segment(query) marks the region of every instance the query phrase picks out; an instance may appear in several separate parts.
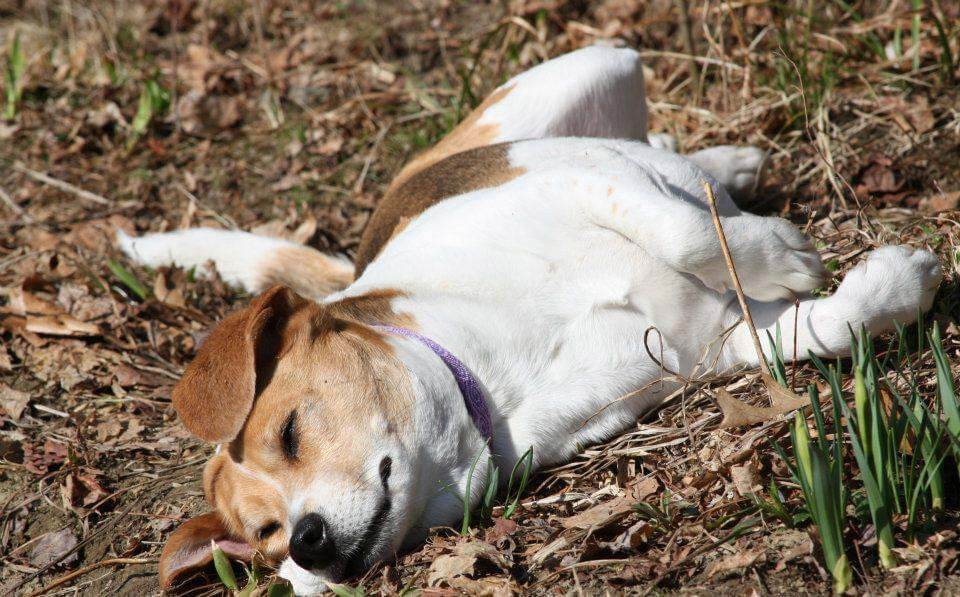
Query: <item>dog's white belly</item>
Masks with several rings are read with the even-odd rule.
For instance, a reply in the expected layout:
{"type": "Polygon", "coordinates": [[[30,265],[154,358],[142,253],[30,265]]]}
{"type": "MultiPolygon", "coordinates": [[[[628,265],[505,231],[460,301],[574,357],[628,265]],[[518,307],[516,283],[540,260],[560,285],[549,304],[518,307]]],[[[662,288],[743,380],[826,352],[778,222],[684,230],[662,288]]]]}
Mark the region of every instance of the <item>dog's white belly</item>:
{"type": "Polygon", "coordinates": [[[502,389],[494,386],[491,393],[515,398],[500,405],[508,422],[509,442],[495,440],[495,450],[508,463],[532,445],[538,466],[565,461],[585,445],[605,439],[632,425],[639,414],[652,408],[678,386],[661,370],[657,360],[673,371],[689,371],[703,347],[721,331],[725,310],[719,296],[689,277],[669,269],[634,244],[609,230],[581,231],[581,243],[588,250],[552,264],[550,283],[526,287],[527,298],[512,324],[515,330],[509,352],[518,362],[535,363],[535,367],[508,367],[506,362],[483,372],[486,379],[505,379],[502,389]]]}
{"type": "MultiPolygon", "coordinates": [[[[498,188],[474,192],[432,207],[393,240],[347,293],[386,287],[402,288],[412,298],[396,303],[397,310],[410,312],[426,332],[470,365],[492,398],[499,429],[494,438],[494,451],[508,466],[531,445],[538,466],[568,459],[580,445],[606,438],[630,425],[639,413],[651,407],[674,388],[670,383],[656,384],[662,372],[643,344],[649,327],[648,349],[671,370],[688,371],[704,346],[721,331],[726,301],[691,275],[679,272],[633,239],[600,224],[585,209],[585,205],[623,195],[669,213],[676,206],[640,167],[599,145],[583,161],[560,163],[557,169],[527,175],[498,188]],[[642,388],[644,392],[622,401],[617,400],[642,388]]],[[[691,179],[701,173],[691,165],[691,179]]]]}

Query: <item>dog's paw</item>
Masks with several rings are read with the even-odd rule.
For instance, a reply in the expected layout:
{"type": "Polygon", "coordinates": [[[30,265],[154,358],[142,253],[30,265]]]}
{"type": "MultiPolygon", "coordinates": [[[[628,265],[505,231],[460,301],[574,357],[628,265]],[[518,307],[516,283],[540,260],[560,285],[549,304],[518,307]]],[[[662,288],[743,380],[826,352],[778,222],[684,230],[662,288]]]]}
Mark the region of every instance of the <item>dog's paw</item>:
{"type": "Polygon", "coordinates": [[[678,144],[676,138],[671,135],[664,133],[650,133],[648,136],[648,142],[650,146],[656,149],[664,149],[676,153],[678,144]]]}
{"type": "Polygon", "coordinates": [[[750,146],[736,146],[728,145],[708,148],[697,152],[689,156],[695,163],[715,177],[734,199],[748,198],[753,195],[762,180],[763,172],[767,157],[767,153],[758,147],[750,146]]]}
{"type": "Polygon", "coordinates": [[[761,218],[749,216],[751,227],[757,227],[750,244],[744,245],[736,256],[737,268],[745,294],[754,300],[769,301],[785,299],[790,300],[800,297],[825,284],[828,273],[813,243],[791,223],[779,218],[761,218]]]}
{"type": "Polygon", "coordinates": [[[918,310],[927,311],[931,307],[938,287],[942,279],[942,272],[937,257],[930,252],[903,246],[885,246],[870,253],[867,258],[848,273],[837,290],[835,296],[850,302],[872,317],[885,320],[896,320],[902,323],[912,322],[916,317],[918,310]]]}

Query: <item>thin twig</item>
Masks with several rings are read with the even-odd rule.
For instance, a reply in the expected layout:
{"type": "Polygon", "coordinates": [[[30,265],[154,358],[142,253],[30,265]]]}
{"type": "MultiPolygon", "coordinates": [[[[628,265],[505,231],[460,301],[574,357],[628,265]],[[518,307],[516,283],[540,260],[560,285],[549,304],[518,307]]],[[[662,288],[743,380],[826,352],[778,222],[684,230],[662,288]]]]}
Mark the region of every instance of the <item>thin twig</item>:
{"type": "Polygon", "coordinates": [[[12,210],[16,214],[22,218],[27,223],[33,222],[33,218],[25,212],[23,208],[19,206],[7,192],[4,188],[0,188],[0,200],[12,210]]]}
{"type": "Polygon", "coordinates": [[[86,574],[92,571],[103,567],[119,565],[145,564],[154,563],[157,559],[143,558],[114,558],[99,561],[62,576],[51,583],[32,593],[27,597],[37,597],[46,593],[78,577],[86,574]]]}
{"type": "Polygon", "coordinates": [[[721,249],[737,295],[744,318],[749,330],[762,370],[770,376],[771,371],[764,355],[757,331],[742,288],[723,229],[712,187],[704,180],[702,183],[706,193],[713,221],[720,241],[721,249]]]}
{"type": "Polygon", "coordinates": [[[102,196],[80,188],[72,184],[52,177],[44,173],[33,170],[17,162],[13,163],[13,169],[24,174],[37,181],[53,187],[65,192],[73,194],[83,199],[102,205],[112,205],[111,201],[102,196]]]}

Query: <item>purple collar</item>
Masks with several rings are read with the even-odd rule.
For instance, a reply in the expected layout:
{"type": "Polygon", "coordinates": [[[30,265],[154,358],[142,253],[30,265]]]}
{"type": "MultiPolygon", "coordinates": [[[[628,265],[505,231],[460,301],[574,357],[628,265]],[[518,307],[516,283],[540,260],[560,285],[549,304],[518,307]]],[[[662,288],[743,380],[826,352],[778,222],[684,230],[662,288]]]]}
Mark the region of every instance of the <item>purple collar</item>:
{"type": "Polygon", "coordinates": [[[432,350],[444,363],[453,375],[462,395],[467,410],[471,418],[483,437],[489,442],[492,437],[492,426],[490,413],[482,390],[478,381],[463,362],[435,341],[419,333],[409,329],[390,325],[374,325],[373,327],[402,336],[416,339],[432,350]]]}

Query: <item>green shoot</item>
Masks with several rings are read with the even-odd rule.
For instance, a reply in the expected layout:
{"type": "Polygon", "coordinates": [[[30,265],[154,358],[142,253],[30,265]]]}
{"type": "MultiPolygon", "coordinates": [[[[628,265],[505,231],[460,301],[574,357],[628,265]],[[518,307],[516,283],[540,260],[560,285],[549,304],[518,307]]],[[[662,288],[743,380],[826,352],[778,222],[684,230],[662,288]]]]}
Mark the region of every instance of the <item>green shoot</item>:
{"type": "Polygon", "coordinates": [[[912,60],[912,67],[914,71],[918,70],[920,66],[920,38],[921,12],[923,8],[923,0],[912,0],[912,4],[913,14],[911,20],[911,38],[912,40],[911,51],[913,55],[912,60]]]}
{"type": "MultiPolygon", "coordinates": [[[[821,435],[817,443],[812,445],[805,418],[797,411],[791,437],[797,462],[794,474],[799,483],[812,518],[818,529],[825,560],[834,581],[834,592],[840,594],[846,591],[852,581],[852,573],[845,549],[843,535],[846,503],[840,487],[842,475],[842,460],[838,461],[831,457],[831,452],[822,450],[820,444],[824,441],[821,435]]],[[[811,386],[811,399],[817,393],[811,386]]],[[[814,401],[814,408],[819,408],[819,404],[814,401]]]]}
{"type": "Polygon", "coordinates": [[[128,143],[128,148],[133,146],[137,139],[147,132],[150,124],[156,116],[162,115],[170,106],[170,94],[158,84],[156,80],[150,79],[144,85],[139,98],[137,111],[131,124],[132,136],[128,143]]]}
{"type": "Polygon", "coordinates": [[[6,102],[3,118],[10,121],[16,117],[18,105],[21,99],[23,87],[22,80],[26,67],[26,62],[21,48],[19,32],[16,32],[7,59],[4,71],[6,102]]]}
{"type": "Polygon", "coordinates": [[[499,485],[499,469],[494,463],[492,459],[488,459],[488,464],[487,471],[486,488],[480,504],[480,517],[484,520],[491,520],[492,514],[495,499],[499,485]]]}
{"type": "Polygon", "coordinates": [[[463,517],[460,534],[463,536],[469,535],[472,513],[471,501],[472,489],[472,484],[475,472],[480,458],[483,454],[483,450],[480,450],[474,459],[469,470],[464,490],[464,494],[462,499],[463,505],[463,517]]]}
{"type": "Polygon", "coordinates": [[[502,517],[506,519],[511,518],[518,508],[520,499],[526,489],[533,466],[533,447],[531,446],[518,460],[515,464],[509,478],[506,499],[507,504],[503,512],[502,517]],[[514,491],[514,481],[521,466],[523,467],[517,486],[515,494],[514,491]]]}
{"type": "Polygon", "coordinates": [[[150,289],[137,279],[136,276],[116,261],[111,259],[107,261],[108,268],[118,280],[138,297],[141,301],[146,300],[151,293],[150,289]]]}
{"type": "Polygon", "coordinates": [[[238,590],[238,584],[230,561],[228,557],[225,553],[215,542],[211,540],[212,555],[215,569],[220,580],[224,586],[234,591],[238,590]]]}
{"type": "Polygon", "coordinates": [[[351,587],[343,584],[329,583],[328,588],[338,597],[364,597],[365,593],[362,587],[351,587]]]}

